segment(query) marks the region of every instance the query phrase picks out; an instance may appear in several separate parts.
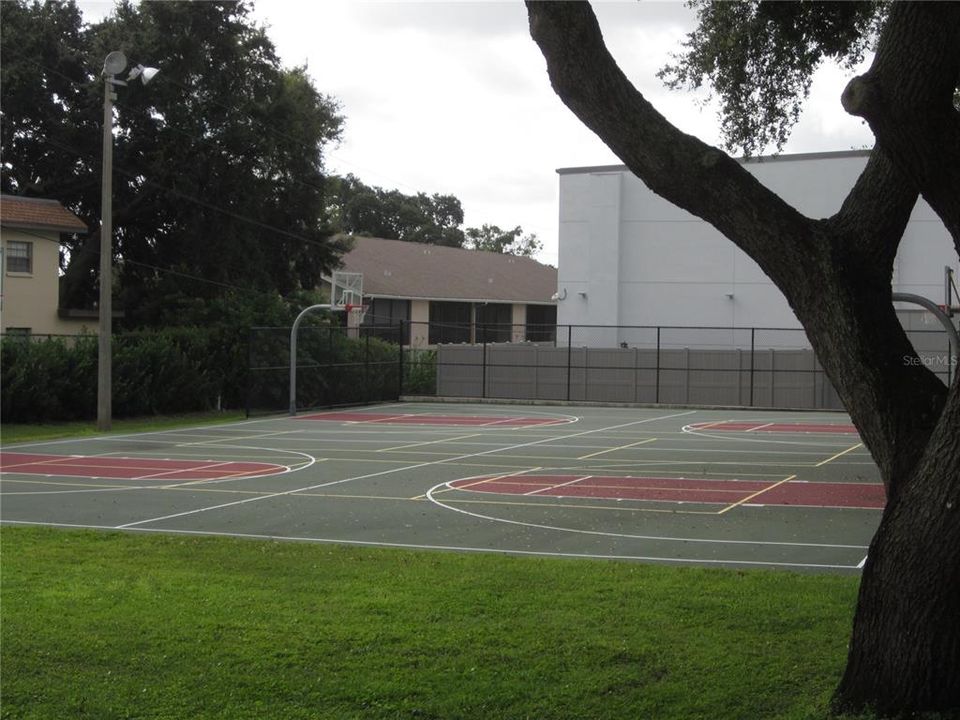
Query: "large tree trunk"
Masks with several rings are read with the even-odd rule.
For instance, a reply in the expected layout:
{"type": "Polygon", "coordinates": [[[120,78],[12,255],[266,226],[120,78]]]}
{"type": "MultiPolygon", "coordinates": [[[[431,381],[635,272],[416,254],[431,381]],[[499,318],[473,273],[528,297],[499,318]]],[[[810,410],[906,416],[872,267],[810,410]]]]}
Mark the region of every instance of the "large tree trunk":
{"type": "Polygon", "coordinates": [[[886,715],[960,708],[960,379],[950,391],[922,364],[908,362],[915,354],[892,308],[891,276],[895,254],[919,190],[943,219],[960,251],[960,146],[957,116],[942,100],[957,81],[957,32],[960,4],[901,4],[892,12],[875,71],[848,93],[846,105],[868,119],[878,136],[878,147],[838,215],[823,221],[805,218],[764,187],[731,158],[672,127],[631,84],[607,52],[594,14],[585,3],[528,1],[531,35],[541,48],[554,89],[569,108],[608,145],[651,190],[713,225],[756,261],[788,299],[879,468],[889,501],[865,567],[846,672],[834,698],[836,706],[846,709],[876,708],[886,715]],[[902,81],[912,73],[916,82],[902,81]]]}
{"type": "Polygon", "coordinates": [[[862,578],[847,667],[834,699],[840,710],[872,707],[883,716],[922,710],[949,711],[960,707],[960,514],[960,383],[955,383],[943,415],[910,482],[887,504],[880,526],[872,542],[862,578]]]}

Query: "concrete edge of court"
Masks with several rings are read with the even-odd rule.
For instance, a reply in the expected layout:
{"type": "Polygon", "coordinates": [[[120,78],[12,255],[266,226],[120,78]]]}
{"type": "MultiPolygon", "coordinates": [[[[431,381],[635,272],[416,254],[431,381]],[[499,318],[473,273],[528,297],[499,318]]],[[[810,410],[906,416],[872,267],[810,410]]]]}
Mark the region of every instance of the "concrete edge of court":
{"type": "Polygon", "coordinates": [[[397,401],[404,403],[465,404],[535,406],[574,407],[599,407],[648,409],[724,411],[751,412],[793,412],[813,414],[825,413],[846,415],[846,411],[842,409],[777,407],[769,407],[726,405],[709,405],[658,403],[633,403],[604,401],[501,398],[489,398],[406,395],[401,395],[397,401]]]}

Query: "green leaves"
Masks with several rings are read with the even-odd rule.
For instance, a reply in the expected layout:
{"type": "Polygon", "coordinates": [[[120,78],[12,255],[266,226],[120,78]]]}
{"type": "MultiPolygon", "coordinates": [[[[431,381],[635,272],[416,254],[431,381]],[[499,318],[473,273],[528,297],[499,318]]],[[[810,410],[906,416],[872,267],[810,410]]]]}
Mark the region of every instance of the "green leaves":
{"type": "Polygon", "coordinates": [[[399,191],[367,186],[352,174],[330,180],[330,216],[332,225],[338,232],[458,247],[464,244],[464,234],[460,227],[465,219],[460,200],[451,195],[418,193],[414,195],[405,195],[399,191]]]}
{"type": "MultiPolygon", "coordinates": [[[[147,88],[138,83],[118,88],[114,124],[114,244],[120,263],[118,306],[126,311],[126,324],[135,327],[161,323],[163,298],[172,295],[208,300],[222,296],[225,290],[288,293],[317,286],[321,273],[336,265],[342,246],[330,240],[325,221],[323,150],[340,135],[343,121],[336,101],[315,89],[304,68],[283,68],[270,38],[253,22],[245,2],[120,3],[111,17],[86,27],[74,3],[28,4],[22,1],[3,3],[3,191],[57,198],[95,229],[100,222],[101,66],[107,51],[124,50],[131,64],[144,63],[162,70],[147,88]]],[[[93,299],[98,258],[96,238],[69,241],[70,262],[66,269],[64,306],[83,307],[93,299]]]]}
{"type": "Polygon", "coordinates": [[[505,231],[495,225],[484,224],[481,228],[467,228],[466,234],[470,249],[522,256],[533,256],[542,249],[542,245],[535,234],[523,235],[522,227],[516,226],[513,230],[505,231]]]}
{"type": "Polygon", "coordinates": [[[739,149],[746,155],[756,154],[771,145],[781,149],[799,117],[802,103],[808,95],[814,71],[827,59],[838,61],[849,67],[862,60],[865,52],[875,44],[878,28],[887,14],[885,4],[878,2],[778,2],[758,1],[735,3],[691,0],[690,6],[696,8],[699,22],[697,29],[687,36],[683,53],[674,56],[674,63],[663,68],[658,75],[671,88],[698,88],[709,84],[720,99],[722,131],[728,149],[739,149]]]}

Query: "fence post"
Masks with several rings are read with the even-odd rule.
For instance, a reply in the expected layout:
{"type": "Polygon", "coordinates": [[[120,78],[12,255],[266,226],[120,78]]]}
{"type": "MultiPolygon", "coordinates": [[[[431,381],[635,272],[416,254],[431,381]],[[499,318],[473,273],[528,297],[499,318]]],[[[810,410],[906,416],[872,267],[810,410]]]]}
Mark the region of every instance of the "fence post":
{"type": "Polygon", "coordinates": [[[776,407],[775,395],[776,385],[776,375],[777,371],[775,366],[776,364],[776,351],[772,348],[770,348],[769,353],[770,357],[771,377],[770,404],[771,407],[776,407]]]}
{"type": "Polygon", "coordinates": [[[487,394],[487,327],[485,323],[480,326],[482,338],[482,377],[481,398],[486,398],[487,394]]]}
{"type": "Polygon", "coordinates": [[[367,332],[364,337],[364,386],[362,399],[365,404],[370,402],[370,377],[369,359],[370,355],[369,342],[370,335],[367,332]]]}
{"type": "Polygon", "coordinates": [[[660,381],[661,359],[661,327],[657,325],[656,342],[656,360],[655,383],[655,403],[660,404],[660,381]]]}
{"type": "Polygon", "coordinates": [[[572,325],[568,325],[568,340],[567,345],[568,349],[567,366],[567,386],[566,399],[569,403],[571,399],[571,387],[572,365],[572,325]]]}
{"type": "Polygon", "coordinates": [[[756,327],[751,327],[750,348],[750,361],[749,376],[750,380],[749,401],[749,406],[754,408],[754,388],[755,366],[755,337],[756,327]]]}
{"type": "Polygon", "coordinates": [[[398,371],[397,394],[397,398],[403,395],[404,365],[404,319],[399,319],[399,331],[398,346],[399,350],[398,357],[398,371]]]}
{"type": "Polygon", "coordinates": [[[250,327],[247,334],[248,352],[248,363],[247,378],[245,398],[245,417],[249,418],[251,414],[251,401],[253,377],[253,342],[254,328],[250,327]]]}

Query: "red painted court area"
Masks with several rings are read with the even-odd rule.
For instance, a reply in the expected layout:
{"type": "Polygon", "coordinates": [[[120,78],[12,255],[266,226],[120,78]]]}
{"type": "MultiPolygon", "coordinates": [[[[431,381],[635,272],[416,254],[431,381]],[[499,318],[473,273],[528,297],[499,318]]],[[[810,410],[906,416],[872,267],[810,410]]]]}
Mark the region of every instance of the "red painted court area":
{"type": "Polygon", "coordinates": [[[571,422],[570,420],[554,418],[475,416],[451,415],[399,414],[352,412],[334,412],[300,416],[302,420],[373,424],[456,426],[485,427],[524,427],[557,425],[571,422]]]}
{"type": "Polygon", "coordinates": [[[810,483],[795,481],[764,482],[760,481],[715,480],[653,477],[619,477],[584,475],[527,476],[494,476],[466,479],[450,483],[451,488],[475,492],[527,496],[575,497],[627,500],[728,505],[744,504],[848,508],[882,509],[886,502],[883,485],[863,483],[810,483]]]}
{"type": "Polygon", "coordinates": [[[63,456],[55,455],[0,452],[0,471],[22,474],[65,477],[102,478],[142,480],[162,480],[169,481],[223,479],[277,474],[286,470],[283,466],[269,463],[197,460],[184,460],[82,456],[63,456]]]}
{"type": "Polygon", "coordinates": [[[852,424],[812,423],[787,423],[767,422],[717,421],[715,422],[697,423],[686,426],[687,430],[700,431],[706,430],[724,432],[799,433],[847,434],[857,434],[857,430],[852,424]]]}

